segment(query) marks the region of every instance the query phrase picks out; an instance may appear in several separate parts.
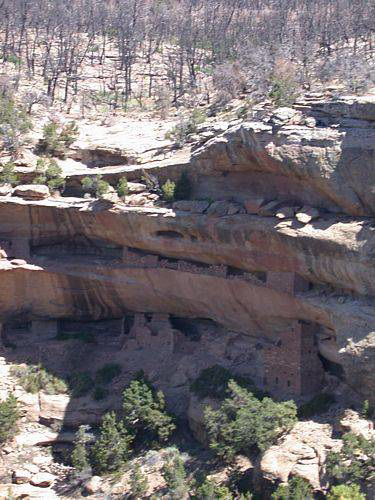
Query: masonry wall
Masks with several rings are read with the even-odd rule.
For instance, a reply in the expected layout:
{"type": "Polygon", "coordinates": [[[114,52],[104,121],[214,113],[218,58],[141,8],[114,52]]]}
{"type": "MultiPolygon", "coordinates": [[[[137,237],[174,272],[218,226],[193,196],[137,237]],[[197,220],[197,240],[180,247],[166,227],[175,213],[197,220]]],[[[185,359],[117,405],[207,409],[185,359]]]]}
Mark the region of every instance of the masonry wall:
{"type": "Polygon", "coordinates": [[[296,273],[288,272],[283,272],[269,271],[267,274],[267,286],[276,290],[281,291],[292,294],[309,290],[309,282],[304,279],[296,273]]]}
{"type": "Polygon", "coordinates": [[[316,338],[316,334],[319,328],[317,324],[309,324],[299,321],[294,321],[290,328],[286,330],[279,335],[279,339],[276,343],[265,348],[263,357],[264,365],[264,387],[276,395],[302,396],[312,394],[320,390],[322,386],[324,378],[324,372],[323,367],[318,356],[318,348],[316,338]]]}

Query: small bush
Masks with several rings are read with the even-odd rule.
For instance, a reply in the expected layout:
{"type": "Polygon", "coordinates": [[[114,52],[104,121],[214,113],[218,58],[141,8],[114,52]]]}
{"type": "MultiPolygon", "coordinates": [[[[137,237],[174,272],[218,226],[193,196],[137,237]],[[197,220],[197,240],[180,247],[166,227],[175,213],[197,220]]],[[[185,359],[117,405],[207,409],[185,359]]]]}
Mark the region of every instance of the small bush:
{"type": "Polygon", "coordinates": [[[298,408],[298,418],[309,418],[315,415],[325,413],[329,409],[331,405],[335,403],[335,398],[332,394],[328,393],[320,393],[315,396],[309,401],[298,408]]]}
{"type": "Polygon", "coordinates": [[[131,492],[132,498],[136,499],[143,498],[146,494],[148,490],[148,482],[147,477],[142,471],[141,467],[137,464],[132,471],[130,477],[130,482],[131,492]]]}
{"type": "Polygon", "coordinates": [[[45,392],[47,394],[64,394],[68,392],[68,387],[66,382],[62,379],[48,372],[38,364],[37,366],[24,366],[12,367],[11,374],[17,378],[19,383],[24,389],[27,392],[35,394],[41,391],[45,392]]]}
{"type": "Polygon", "coordinates": [[[66,153],[67,148],[71,146],[75,141],[79,134],[78,128],[74,121],[62,126],[57,122],[51,119],[43,128],[43,137],[39,142],[39,150],[47,154],[53,155],[64,158],[66,153]]]}
{"type": "Polygon", "coordinates": [[[271,498],[274,500],[314,500],[313,490],[310,484],[304,479],[300,477],[296,476],[289,481],[287,485],[279,485],[275,492],[272,494],[271,498]]]}
{"type": "Polygon", "coordinates": [[[122,177],[119,181],[117,185],[116,189],[118,196],[124,198],[128,193],[128,185],[126,177],[122,177]]]}
{"type": "Polygon", "coordinates": [[[168,495],[173,500],[179,500],[183,498],[187,498],[190,489],[183,461],[178,451],[177,452],[174,457],[170,459],[163,465],[162,472],[163,477],[166,483],[168,495]]]}
{"type": "Polygon", "coordinates": [[[280,59],[276,61],[271,78],[271,89],[269,92],[269,96],[277,107],[282,106],[291,106],[296,99],[298,95],[299,86],[296,80],[296,69],[293,64],[285,60],[280,59]]]}
{"type": "Polygon", "coordinates": [[[93,436],[89,433],[90,429],[89,425],[81,425],[78,430],[75,437],[74,444],[74,448],[72,452],[71,459],[72,466],[79,471],[84,471],[90,469],[89,457],[88,456],[87,444],[92,440],[93,436]]]}
{"type": "Polygon", "coordinates": [[[90,177],[88,176],[82,179],[82,186],[85,191],[95,195],[96,197],[100,198],[109,191],[110,186],[107,182],[103,180],[101,175],[96,175],[90,177]]]}
{"type": "Polygon", "coordinates": [[[176,145],[180,147],[187,142],[188,136],[197,132],[198,130],[198,125],[204,122],[206,117],[204,113],[196,108],[188,119],[181,119],[170,131],[165,134],[165,138],[174,141],[176,145]]]}
{"type": "Polygon", "coordinates": [[[37,162],[36,171],[35,169],[36,176],[33,180],[33,184],[40,184],[47,185],[52,190],[57,190],[65,186],[65,180],[62,176],[62,169],[58,165],[56,161],[52,159],[39,158],[37,162]]]}
{"type": "Polygon", "coordinates": [[[130,445],[132,438],[125,429],[122,422],[117,422],[115,413],[111,412],[104,415],[102,424],[100,430],[100,436],[93,447],[92,452],[92,461],[94,469],[97,474],[110,473],[115,472],[125,465],[128,459],[130,452],[130,445]]]}
{"type": "Polygon", "coordinates": [[[366,498],[365,494],[361,493],[360,487],[354,483],[350,485],[340,485],[332,487],[326,498],[329,500],[365,500],[366,498]]]}
{"type": "Polygon", "coordinates": [[[371,419],[374,413],[374,409],[373,407],[368,400],[365,400],[363,403],[362,407],[362,411],[361,413],[364,419],[371,419]]]}
{"type": "Polygon", "coordinates": [[[13,185],[11,186],[16,186],[18,183],[18,177],[16,173],[14,172],[15,166],[11,163],[5,163],[7,164],[3,165],[2,170],[0,174],[0,183],[7,183],[13,185]]]}
{"type": "Polygon", "coordinates": [[[233,500],[235,498],[231,492],[226,486],[222,486],[218,485],[214,482],[207,479],[196,489],[195,496],[196,500],[233,500]]]}
{"type": "Polygon", "coordinates": [[[251,390],[258,399],[265,397],[267,394],[256,389],[252,380],[248,378],[235,375],[225,368],[219,365],[213,365],[212,367],[202,370],[196,380],[191,383],[190,390],[201,399],[208,397],[219,399],[223,399],[228,393],[228,384],[230,380],[234,380],[241,387],[251,390]]]}
{"type": "Polygon", "coordinates": [[[17,433],[18,429],[18,422],[21,415],[20,412],[18,403],[15,397],[11,393],[6,399],[6,400],[0,403],[0,445],[9,439],[10,439],[17,433]]]}
{"type": "Polygon", "coordinates": [[[192,183],[186,171],[182,171],[181,175],[176,184],[174,195],[175,200],[187,200],[191,198],[193,187],[192,183]]]}
{"type": "Polygon", "coordinates": [[[326,466],[327,473],[339,484],[345,484],[358,483],[371,480],[375,474],[375,439],[367,440],[362,436],[358,436],[347,432],[343,437],[344,445],[340,452],[330,452],[327,457],[326,466]]]}
{"type": "Polygon", "coordinates": [[[163,199],[168,202],[170,202],[174,201],[175,197],[175,187],[176,187],[175,183],[171,181],[168,179],[164,184],[162,187],[163,199]]]}
{"type": "Polygon", "coordinates": [[[81,397],[89,393],[94,387],[94,382],[92,378],[88,372],[77,372],[72,374],[69,378],[69,388],[73,397],[76,398],[81,397]]]}
{"type": "Polygon", "coordinates": [[[96,382],[100,384],[108,385],[114,378],[120,375],[122,370],[120,365],[116,363],[108,363],[98,370],[96,374],[96,382]]]}
{"type": "Polygon", "coordinates": [[[23,138],[32,127],[31,121],[29,119],[25,110],[22,106],[17,105],[12,95],[0,94],[0,151],[3,149],[13,152],[17,151],[24,141],[23,138]]]}
{"type": "Polygon", "coordinates": [[[94,390],[93,395],[94,400],[99,401],[105,399],[108,395],[108,391],[102,387],[101,386],[97,386],[94,390]]]}

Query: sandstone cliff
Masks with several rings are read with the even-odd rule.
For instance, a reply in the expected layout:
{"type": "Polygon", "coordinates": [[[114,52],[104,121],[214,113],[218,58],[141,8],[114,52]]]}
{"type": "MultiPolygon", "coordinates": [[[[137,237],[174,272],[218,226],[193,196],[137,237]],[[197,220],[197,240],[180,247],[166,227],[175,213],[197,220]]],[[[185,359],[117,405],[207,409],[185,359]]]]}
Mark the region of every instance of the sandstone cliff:
{"type": "MultiPolygon", "coordinates": [[[[374,210],[374,176],[375,101],[370,98],[321,102],[311,97],[293,107],[258,113],[256,121],[238,124],[194,149],[189,162],[173,158],[154,164],[109,167],[140,181],[143,169],[151,168],[155,176],[177,178],[185,168],[193,182],[194,202],[179,202],[173,207],[130,207],[125,204],[105,204],[81,198],[54,198],[32,201],[9,195],[0,198],[0,238],[4,258],[0,262],[1,281],[0,310],[4,338],[15,318],[24,320],[85,321],[133,317],[136,313],[163,314],[171,317],[212,320],[220,328],[254,340],[246,346],[256,363],[242,366],[261,385],[271,388],[269,360],[275,355],[285,363],[274,369],[286,372],[279,392],[298,396],[304,390],[290,387],[290,379],[297,371],[301,380],[314,373],[319,379],[318,342],[324,355],[327,340],[336,361],[343,366],[345,378],[364,398],[373,399],[375,392],[375,314],[373,306],[375,287],[373,214],[374,210]],[[280,348],[297,325],[301,325],[298,343],[280,348]],[[308,354],[303,345],[308,334],[312,337],[308,354]],[[307,373],[300,371],[303,364],[310,366],[307,373]]],[[[172,335],[172,351],[177,349],[179,330],[168,328],[160,335],[172,335]]],[[[154,349],[169,349],[168,342],[144,346],[151,356],[154,349]]],[[[67,184],[77,188],[77,174],[67,174],[67,184]]],[[[136,338],[136,328],[129,338],[136,338]]]]}

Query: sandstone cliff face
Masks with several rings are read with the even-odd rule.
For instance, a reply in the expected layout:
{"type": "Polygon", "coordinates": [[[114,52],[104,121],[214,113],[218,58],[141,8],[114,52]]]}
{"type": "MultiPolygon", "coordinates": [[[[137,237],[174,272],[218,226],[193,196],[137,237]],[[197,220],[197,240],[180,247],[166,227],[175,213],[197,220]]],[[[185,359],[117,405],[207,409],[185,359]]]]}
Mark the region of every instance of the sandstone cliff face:
{"type": "MultiPolygon", "coordinates": [[[[90,201],[68,198],[26,201],[16,197],[0,198],[0,246],[7,257],[0,261],[0,317],[5,326],[13,318],[87,321],[122,317],[136,313],[158,313],[183,318],[207,318],[230,330],[257,340],[259,345],[245,347],[258,355],[256,365],[247,369],[260,385],[265,384],[267,349],[276,349],[283,341],[283,335],[299,324],[314,325],[315,337],[328,337],[344,369],[347,380],[366,398],[373,399],[375,392],[375,311],[373,305],[375,288],[373,212],[375,207],[373,188],[375,121],[375,101],[344,101],[327,104],[301,103],[297,109],[276,111],[260,121],[236,125],[220,136],[212,139],[193,153],[188,171],[194,182],[194,198],[210,200],[191,210],[164,208],[134,208],[120,204],[110,207],[90,201]],[[317,216],[309,217],[307,225],[293,216],[305,204],[318,208],[317,216]],[[293,208],[282,218],[276,217],[279,207],[293,208]],[[246,206],[258,204],[260,209],[246,213],[246,206]],[[291,283],[296,278],[302,282],[301,287],[291,283]]],[[[141,167],[129,166],[134,180],[141,167]]],[[[160,177],[165,176],[169,165],[160,165],[160,177]]],[[[296,347],[300,362],[304,359],[303,347],[296,347]]],[[[186,167],[172,163],[174,172],[186,167]]],[[[165,344],[148,350],[168,349],[165,344]]]]}
{"type": "Polygon", "coordinates": [[[375,103],[373,98],[363,99],[346,99],[325,103],[311,101],[300,105],[294,110],[279,110],[259,122],[246,123],[230,129],[219,139],[213,139],[194,153],[192,161],[199,183],[198,193],[203,196],[246,199],[246,196],[260,195],[268,199],[276,198],[281,201],[290,200],[322,207],[335,212],[342,212],[352,215],[374,215],[375,197],[370,186],[374,184],[375,142],[375,103]]]}

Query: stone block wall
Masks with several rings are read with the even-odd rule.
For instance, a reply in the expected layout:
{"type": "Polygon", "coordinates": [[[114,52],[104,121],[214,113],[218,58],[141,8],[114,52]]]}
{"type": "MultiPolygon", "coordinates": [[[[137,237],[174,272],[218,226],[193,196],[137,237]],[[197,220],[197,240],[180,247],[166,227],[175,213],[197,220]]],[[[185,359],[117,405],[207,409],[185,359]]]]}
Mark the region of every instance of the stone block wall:
{"type": "Polygon", "coordinates": [[[58,331],[58,321],[54,320],[33,320],[31,324],[31,333],[41,339],[46,338],[52,338],[57,335],[58,331]]]}
{"type": "Polygon", "coordinates": [[[265,388],[276,395],[288,395],[297,397],[312,394],[321,389],[324,377],[324,372],[323,367],[318,356],[318,349],[316,335],[319,329],[318,325],[305,323],[300,321],[294,321],[290,328],[279,335],[279,339],[276,343],[265,348],[263,357],[264,367],[264,384],[265,388]]]}
{"type": "Polygon", "coordinates": [[[285,272],[269,271],[267,274],[267,286],[276,290],[292,294],[309,290],[309,282],[307,281],[297,274],[292,272],[285,272]]]}

